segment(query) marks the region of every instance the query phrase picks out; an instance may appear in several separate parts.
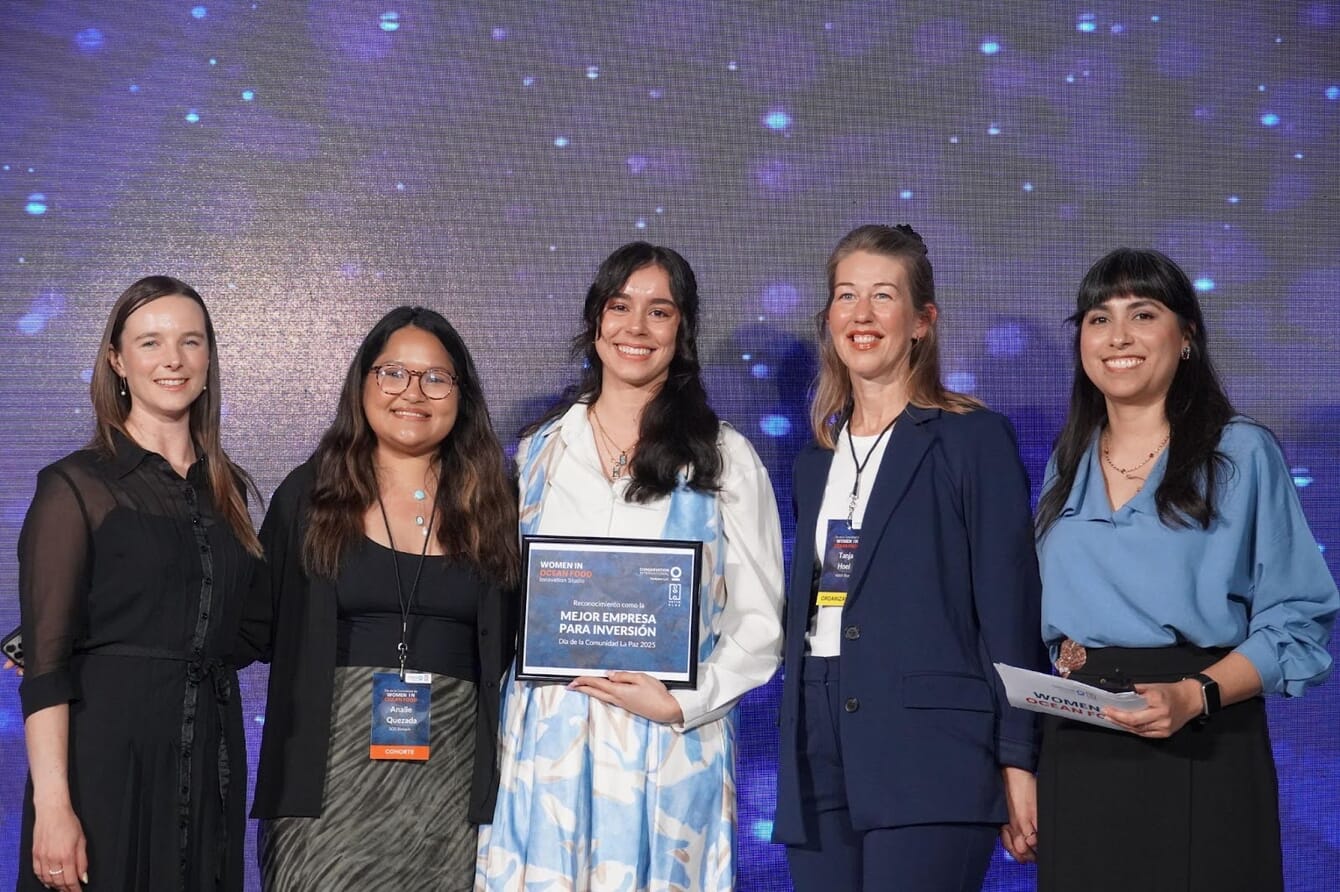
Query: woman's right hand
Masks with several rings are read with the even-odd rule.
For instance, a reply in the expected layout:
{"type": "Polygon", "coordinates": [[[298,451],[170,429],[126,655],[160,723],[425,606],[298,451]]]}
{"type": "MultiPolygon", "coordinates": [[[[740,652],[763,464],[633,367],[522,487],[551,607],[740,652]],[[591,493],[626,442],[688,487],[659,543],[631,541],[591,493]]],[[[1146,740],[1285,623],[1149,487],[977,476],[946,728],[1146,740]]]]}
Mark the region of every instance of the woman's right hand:
{"type": "Polygon", "coordinates": [[[85,838],[81,824],[70,805],[65,804],[47,808],[37,807],[33,836],[32,866],[37,879],[49,888],[69,892],[78,892],[81,883],[88,881],[88,866],[85,838]]]}

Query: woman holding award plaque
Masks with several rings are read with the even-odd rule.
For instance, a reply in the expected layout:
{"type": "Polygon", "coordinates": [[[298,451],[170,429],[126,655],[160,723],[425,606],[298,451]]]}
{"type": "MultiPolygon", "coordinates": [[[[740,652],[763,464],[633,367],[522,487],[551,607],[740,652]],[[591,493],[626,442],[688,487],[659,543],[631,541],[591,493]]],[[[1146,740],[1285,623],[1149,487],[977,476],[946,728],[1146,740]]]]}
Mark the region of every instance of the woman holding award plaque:
{"type": "Polygon", "coordinates": [[[912,228],[870,225],[857,228],[840,240],[828,263],[828,300],[819,317],[821,366],[810,418],[816,439],[796,459],[793,488],[797,511],[797,537],[789,592],[775,841],[785,843],[792,879],[798,891],[909,889],[925,892],[976,892],[982,884],[998,832],[1016,858],[1032,860],[1036,725],[1032,715],[1009,707],[991,664],[996,661],[1038,670],[1047,664],[1038,636],[1039,584],[1031,532],[1028,484],[1009,421],[969,397],[946,390],[939,379],[935,292],[926,245],[912,228]]]}
{"type": "Polygon", "coordinates": [[[490,821],[497,784],[495,748],[500,684],[513,644],[511,589],[517,566],[514,495],[472,358],[456,330],[439,313],[414,306],[389,311],[368,333],[349,367],[334,420],[311,459],[290,474],[276,492],[260,533],[266,557],[258,601],[269,614],[252,618],[259,632],[273,631],[261,657],[272,662],[253,816],[261,819],[258,848],[264,889],[470,889],[473,879],[477,823],[490,821]]]}
{"type": "Polygon", "coordinates": [[[1296,696],[1326,677],[1332,661],[1325,648],[1340,597],[1304,518],[1288,466],[1270,431],[1233,411],[1208,355],[1205,325],[1191,282],[1178,266],[1159,252],[1118,249],[1095,263],[1080,284],[1075,314],[1074,379],[1069,413],[1048,468],[1037,517],[1043,585],[1043,633],[1062,675],[1110,690],[1134,690],[1146,699],[1144,709],[1106,711],[1122,731],[1046,717],[1039,773],[1039,882],[1042,890],[1214,889],[1265,892],[1283,889],[1277,783],[1262,693],[1296,696]],[[1134,845],[1114,845],[1113,828],[1119,828],[1134,845]]]}
{"type": "Polygon", "coordinates": [[[637,241],[618,249],[603,262],[585,300],[583,329],[573,348],[586,364],[575,398],[532,425],[518,450],[522,534],[701,541],[702,545],[696,688],[672,690],[648,673],[612,671],[605,677],[579,677],[570,683],[512,680],[505,694],[500,752],[501,785],[493,825],[481,830],[477,888],[497,891],[536,888],[605,890],[674,888],[725,892],[733,887],[735,815],[733,707],[744,694],[771,678],[778,663],[782,587],[780,532],[774,497],[766,471],[746,439],[719,421],[705,400],[696,353],[698,294],[693,270],[676,252],[637,241]]]}

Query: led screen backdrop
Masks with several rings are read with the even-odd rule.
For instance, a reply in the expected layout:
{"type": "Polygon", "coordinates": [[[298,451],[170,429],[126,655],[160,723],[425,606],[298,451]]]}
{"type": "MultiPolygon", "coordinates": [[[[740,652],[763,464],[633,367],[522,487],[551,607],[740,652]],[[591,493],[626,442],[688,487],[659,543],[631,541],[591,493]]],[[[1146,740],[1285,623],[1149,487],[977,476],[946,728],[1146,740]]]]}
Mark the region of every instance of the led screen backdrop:
{"type": "MultiPolygon", "coordinates": [[[[90,365],[110,302],[139,275],[166,272],[196,284],[214,310],[221,340],[228,447],[268,492],[309,452],[332,413],[337,384],[361,334],[389,306],[419,302],[441,310],[462,330],[481,367],[499,428],[510,441],[575,375],[565,350],[597,262],[616,245],[638,237],[678,248],[697,269],[705,301],[703,349],[714,406],[756,444],[772,472],[790,540],[789,461],[806,437],[804,402],[813,371],[812,316],[823,302],[823,261],[838,236],[861,221],[910,222],[925,234],[937,270],[949,383],[1010,413],[1035,483],[1062,417],[1069,379],[1067,314],[1082,270],[1117,244],[1159,247],[1187,267],[1205,304],[1212,347],[1239,407],[1273,427],[1283,440],[1305,508],[1335,570],[1340,536],[1340,361],[1337,356],[1340,207],[1340,3],[1332,2],[640,2],[138,2],[5,2],[0,13],[0,626],[17,623],[15,544],[37,470],[88,438],[90,365]]],[[[1340,684],[1334,682],[1299,701],[1271,705],[1291,890],[1340,889],[1340,684]]],[[[740,713],[741,889],[788,889],[781,852],[766,843],[773,798],[776,685],[751,696],[740,713]]],[[[13,883],[25,759],[14,678],[0,678],[0,885],[13,883]]],[[[246,673],[244,695],[255,753],[266,677],[262,667],[246,673]]],[[[1001,859],[993,867],[990,889],[1031,889],[1032,874],[1001,859]]],[[[1138,856],[1139,827],[1114,832],[1114,855],[1138,856]]]]}

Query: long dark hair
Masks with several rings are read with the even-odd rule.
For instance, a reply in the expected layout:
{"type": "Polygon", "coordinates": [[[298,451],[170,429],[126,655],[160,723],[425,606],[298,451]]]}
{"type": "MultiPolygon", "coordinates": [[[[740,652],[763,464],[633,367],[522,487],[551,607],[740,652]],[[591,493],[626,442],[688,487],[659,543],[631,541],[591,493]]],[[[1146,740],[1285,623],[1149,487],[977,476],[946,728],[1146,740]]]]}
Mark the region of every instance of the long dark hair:
{"type": "Polygon", "coordinates": [[[515,582],[519,571],[516,497],[507,474],[502,450],[492,426],[476,367],[462,338],[445,318],[429,308],[402,306],[390,311],[378,321],[364,339],[350,365],[340,394],[336,416],[315,451],[316,475],[310,503],[309,526],[304,545],[304,564],[311,574],[332,578],[338,574],[341,558],[363,532],[363,517],[379,496],[374,460],[377,438],[367,420],[363,404],[363,388],[373,364],[393,333],[408,326],[420,329],[438,338],[450,357],[456,373],[459,408],[453,428],[438,448],[439,471],[436,497],[439,517],[436,534],[445,553],[465,557],[482,573],[505,585],[515,582]]]}
{"type": "MultiPolygon", "coordinates": [[[[824,307],[816,317],[820,366],[810,411],[811,429],[817,441],[827,449],[834,449],[839,430],[850,416],[853,404],[852,387],[849,372],[838,355],[827,325],[827,317],[835,296],[837,265],[853,253],[866,252],[902,262],[907,274],[912,304],[916,313],[924,318],[928,307],[937,306],[933,272],[926,243],[910,225],[865,224],[847,233],[834,248],[827,263],[828,292],[824,307]]],[[[907,387],[909,404],[925,408],[937,408],[960,415],[984,406],[977,399],[947,389],[941,381],[938,345],[937,320],[930,320],[924,335],[913,345],[910,353],[907,387]]]]}
{"type": "Polygon", "coordinates": [[[1154,497],[1160,518],[1166,526],[1208,528],[1215,515],[1216,484],[1226,469],[1227,458],[1217,450],[1223,428],[1235,414],[1208,353],[1206,327],[1194,289],[1184,270],[1158,251],[1119,248],[1104,256],[1086,273],[1079,288],[1075,313],[1067,320],[1075,325],[1073,383],[1067,418],[1057,440],[1054,454],[1056,477],[1039,499],[1035,528],[1041,537],[1058,518],[1074,484],[1079,465],[1093,441],[1107,423],[1105,398],[1083,371],[1080,355],[1080,327],[1087,312],[1112,298],[1129,296],[1155,300],[1169,308],[1178,318],[1182,332],[1189,339],[1189,356],[1179,362],[1165,400],[1165,414],[1170,427],[1166,471],[1154,497]]]}
{"type": "Polygon", "coordinates": [[[701,491],[717,490],[723,463],[717,444],[719,419],[708,404],[696,348],[699,299],[695,274],[685,259],[672,249],[638,241],[620,247],[603,261],[586,296],[583,312],[583,329],[572,341],[572,357],[583,361],[583,374],[566,399],[522,433],[528,435],[565,412],[575,403],[593,404],[601,394],[603,365],[595,348],[606,303],[621,292],[631,274],[645,267],[655,266],[667,272],[672,297],[680,314],[675,350],[665,383],[644,409],[640,421],[638,446],[630,465],[631,480],[626,492],[627,500],[644,503],[673,492],[681,470],[687,470],[689,487],[701,491]]]}
{"type": "Polygon", "coordinates": [[[221,445],[220,428],[222,389],[216,337],[209,310],[198,292],[187,284],[173,277],[157,275],[141,278],[123,292],[111,309],[93,368],[90,393],[97,428],[90,447],[112,456],[115,450],[113,430],[132,439],[124,426],[132,405],[132,396],[123,391],[109,361],[112,351],[121,352],[121,339],[126,321],[138,309],[158,298],[173,296],[184,297],[198,304],[204,317],[209,356],[205,390],[191,404],[189,412],[189,431],[195,449],[206,458],[212,501],[237,538],[252,555],[260,556],[262,550],[246,505],[245,492],[249,488],[260,501],[260,494],[250,476],[230,459],[221,445]]]}

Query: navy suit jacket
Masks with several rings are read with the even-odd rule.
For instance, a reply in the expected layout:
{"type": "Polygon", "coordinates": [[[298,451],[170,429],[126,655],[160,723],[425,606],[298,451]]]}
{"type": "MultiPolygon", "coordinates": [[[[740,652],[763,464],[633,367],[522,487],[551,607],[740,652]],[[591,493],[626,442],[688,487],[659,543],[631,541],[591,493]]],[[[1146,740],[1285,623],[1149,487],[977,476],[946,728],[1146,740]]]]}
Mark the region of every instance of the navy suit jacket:
{"type": "MultiPolygon", "coordinates": [[[[1033,714],[1008,707],[992,661],[1045,671],[1048,659],[1040,636],[1040,585],[1032,529],[1027,475],[1019,459],[1013,428],[1004,416],[984,409],[958,414],[909,406],[893,429],[866,508],[842,619],[839,727],[846,795],[853,827],[858,830],[926,823],[1004,823],[1007,818],[1000,767],[1036,768],[1038,727],[1033,714]]],[[[775,842],[804,845],[811,833],[801,809],[801,672],[812,594],[816,525],[833,453],[811,442],[795,461],[793,484],[796,515],[796,541],[788,591],[775,842]]]]}

